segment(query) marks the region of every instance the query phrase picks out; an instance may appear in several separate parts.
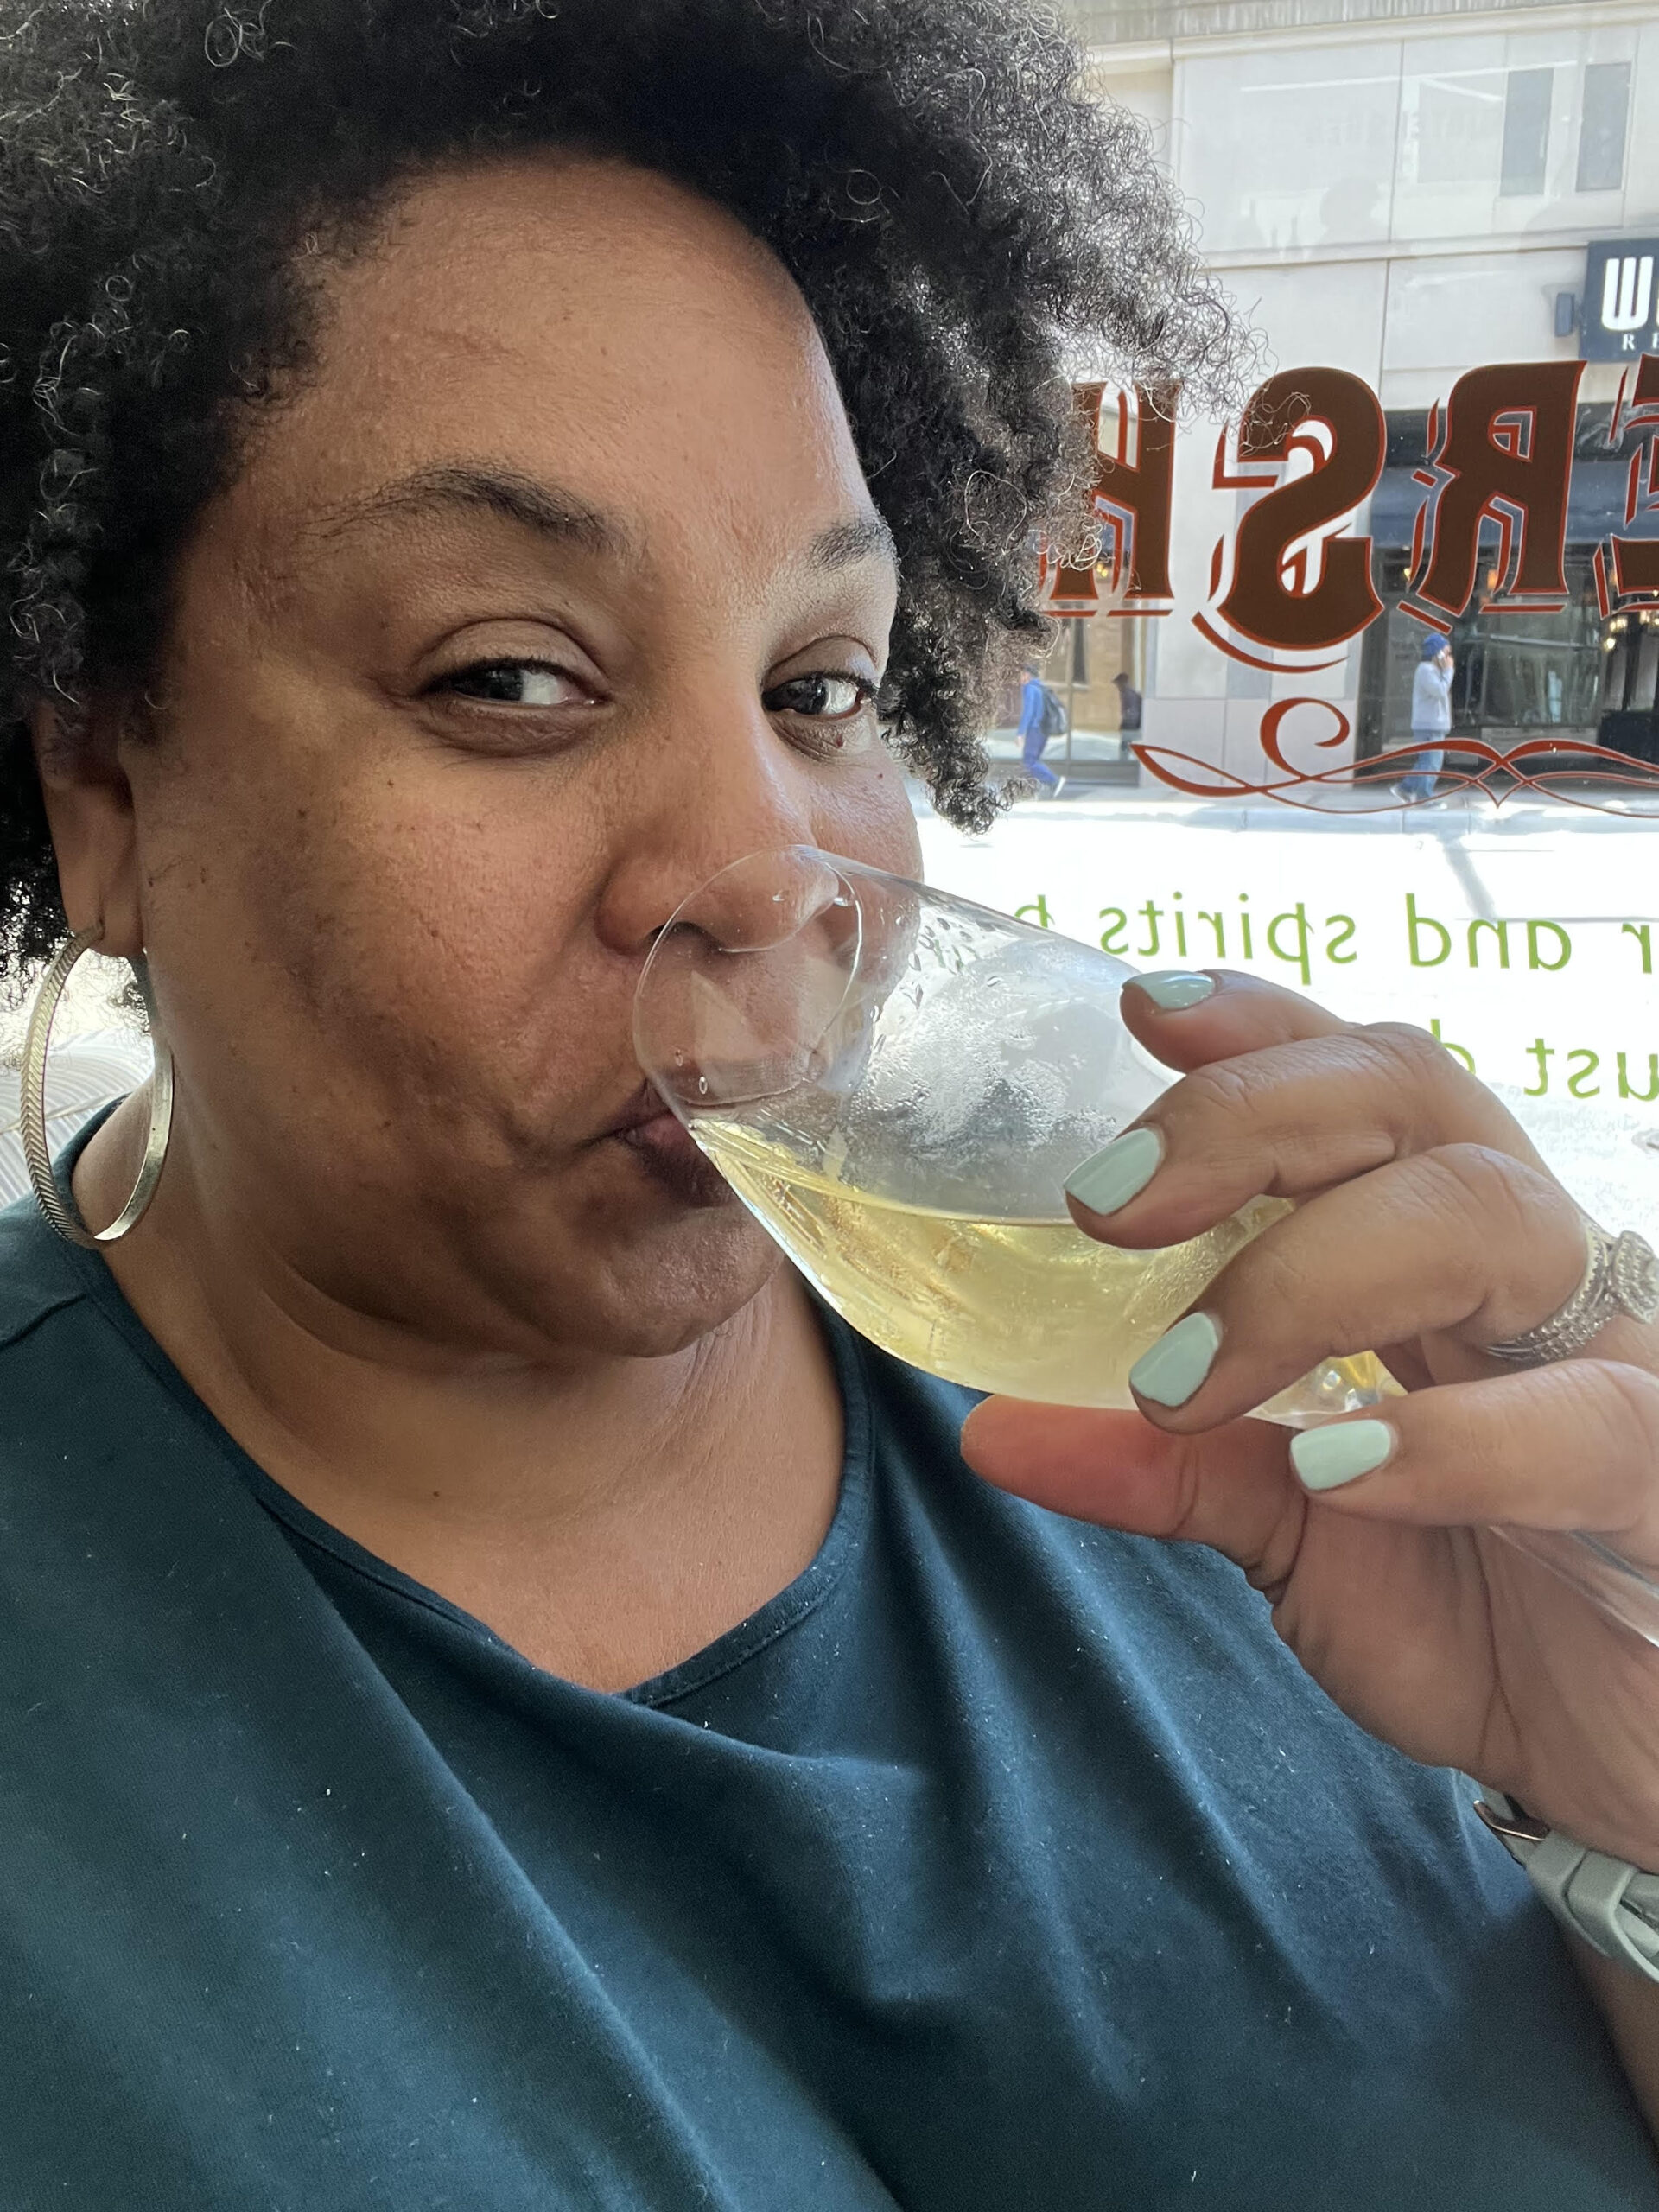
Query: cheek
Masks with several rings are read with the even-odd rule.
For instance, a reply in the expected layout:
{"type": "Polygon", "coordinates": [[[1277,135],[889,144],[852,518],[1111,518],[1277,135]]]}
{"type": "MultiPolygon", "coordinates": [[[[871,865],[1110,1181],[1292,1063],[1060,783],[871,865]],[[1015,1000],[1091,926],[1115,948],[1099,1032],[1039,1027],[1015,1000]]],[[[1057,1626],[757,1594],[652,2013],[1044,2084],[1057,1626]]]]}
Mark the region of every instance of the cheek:
{"type": "Polygon", "coordinates": [[[459,776],[433,790],[424,779],[378,779],[368,790],[346,794],[337,823],[299,845],[285,879],[305,887],[302,898],[288,898],[282,876],[264,887],[314,1017],[333,1032],[346,1024],[368,1023],[431,1080],[464,1090],[474,1075],[487,1086],[541,1087],[550,1062],[576,1073],[607,1029],[621,1029],[626,1006],[602,1007],[606,974],[592,954],[588,917],[604,859],[596,837],[585,836],[581,819],[553,823],[553,811],[506,779],[474,779],[468,789],[459,776]]]}
{"type": "Polygon", "coordinates": [[[581,817],[543,801],[510,778],[456,764],[359,760],[349,775],[338,771],[354,749],[348,732],[334,756],[247,747],[248,772],[181,776],[145,808],[149,937],[158,976],[209,1046],[269,1072],[275,1064],[334,1090],[344,1085],[392,1097],[401,1115],[471,1092],[524,1102],[544,1128],[550,1087],[582,1089],[584,1070],[626,1045],[626,1003],[609,1007],[599,963],[575,956],[601,857],[581,817]]]}
{"type": "Polygon", "coordinates": [[[922,864],[919,835],[901,769],[885,752],[858,779],[843,778],[814,810],[814,836],[821,849],[908,879],[920,877],[922,864]]]}

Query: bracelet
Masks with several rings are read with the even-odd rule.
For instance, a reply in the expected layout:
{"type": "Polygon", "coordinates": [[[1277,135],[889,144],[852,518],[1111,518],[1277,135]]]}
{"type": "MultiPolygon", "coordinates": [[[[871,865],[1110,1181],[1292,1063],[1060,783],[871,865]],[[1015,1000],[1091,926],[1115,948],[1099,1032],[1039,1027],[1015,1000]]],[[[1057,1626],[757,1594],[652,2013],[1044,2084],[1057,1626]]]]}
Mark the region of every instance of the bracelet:
{"type": "Polygon", "coordinates": [[[1589,1848],[1539,1821],[1513,1799],[1491,1790],[1473,1806],[1478,1817],[1503,1843],[1558,1921],[1603,1955],[1659,1983],[1659,1876],[1589,1848]]]}

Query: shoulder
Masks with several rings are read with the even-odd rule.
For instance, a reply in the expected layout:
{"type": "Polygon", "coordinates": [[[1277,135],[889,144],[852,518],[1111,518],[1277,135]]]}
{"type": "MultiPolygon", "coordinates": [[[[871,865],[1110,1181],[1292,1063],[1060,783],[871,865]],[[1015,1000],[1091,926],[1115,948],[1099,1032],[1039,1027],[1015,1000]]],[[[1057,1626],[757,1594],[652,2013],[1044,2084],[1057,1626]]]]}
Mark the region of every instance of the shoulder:
{"type": "Polygon", "coordinates": [[[31,1334],[48,1317],[82,1302],[86,1290],[73,1254],[47,1224],[31,1198],[14,1203],[0,1211],[0,1355],[31,1334]]]}
{"type": "Polygon", "coordinates": [[[42,1219],[31,1199],[0,1211],[0,1510],[6,1514],[9,1541],[0,1572],[10,1583],[24,1496],[47,1512],[54,1487],[75,1484],[72,1473],[90,1440],[105,1448],[136,1420],[143,1392],[129,1371],[118,1336],[100,1311],[93,1271],[103,1272],[101,1260],[64,1243],[42,1219]]]}

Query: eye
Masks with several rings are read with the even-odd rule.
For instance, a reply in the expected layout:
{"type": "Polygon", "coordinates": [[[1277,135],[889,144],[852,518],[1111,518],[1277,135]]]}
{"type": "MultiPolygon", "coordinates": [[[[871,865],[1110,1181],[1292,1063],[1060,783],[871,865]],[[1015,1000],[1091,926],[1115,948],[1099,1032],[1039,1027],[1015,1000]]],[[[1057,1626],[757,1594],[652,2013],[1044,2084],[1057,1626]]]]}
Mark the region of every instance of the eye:
{"type": "Polygon", "coordinates": [[[844,673],[821,671],[789,678],[763,694],[763,703],[769,712],[791,714],[818,721],[847,721],[861,710],[874,696],[874,686],[866,679],[844,673]]]}
{"type": "Polygon", "coordinates": [[[551,664],[524,660],[499,660],[477,663],[444,675],[431,689],[492,703],[531,708],[549,708],[586,701],[590,696],[578,680],[551,664]]]}

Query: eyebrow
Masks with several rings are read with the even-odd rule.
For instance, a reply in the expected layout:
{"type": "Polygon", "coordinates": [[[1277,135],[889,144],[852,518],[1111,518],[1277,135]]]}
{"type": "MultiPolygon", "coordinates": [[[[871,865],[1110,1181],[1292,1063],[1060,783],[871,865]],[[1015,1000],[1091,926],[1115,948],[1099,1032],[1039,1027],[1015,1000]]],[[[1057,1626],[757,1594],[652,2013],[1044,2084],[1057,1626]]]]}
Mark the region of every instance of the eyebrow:
{"type": "MultiPolygon", "coordinates": [[[[599,557],[627,563],[639,563],[642,550],[630,533],[601,511],[565,489],[500,467],[461,464],[423,468],[327,512],[317,526],[321,535],[332,538],[389,522],[406,522],[448,512],[482,512],[501,518],[555,543],[569,545],[599,557]]],[[[878,556],[898,567],[897,548],[890,527],[878,512],[872,511],[830,525],[812,540],[805,553],[808,566],[831,574],[878,556]]]]}
{"type": "Polygon", "coordinates": [[[446,512],[471,512],[498,516],[556,543],[570,545],[599,556],[622,561],[638,560],[639,549],[627,532],[600,511],[568,491],[500,467],[457,465],[422,469],[326,512],[318,528],[328,538],[387,522],[406,522],[446,512]]]}
{"type": "Polygon", "coordinates": [[[878,512],[874,512],[830,526],[816,537],[807,550],[809,565],[831,573],[879,555],[897,569],[899,563],[895,541],[888,524],[878,512]]]}

